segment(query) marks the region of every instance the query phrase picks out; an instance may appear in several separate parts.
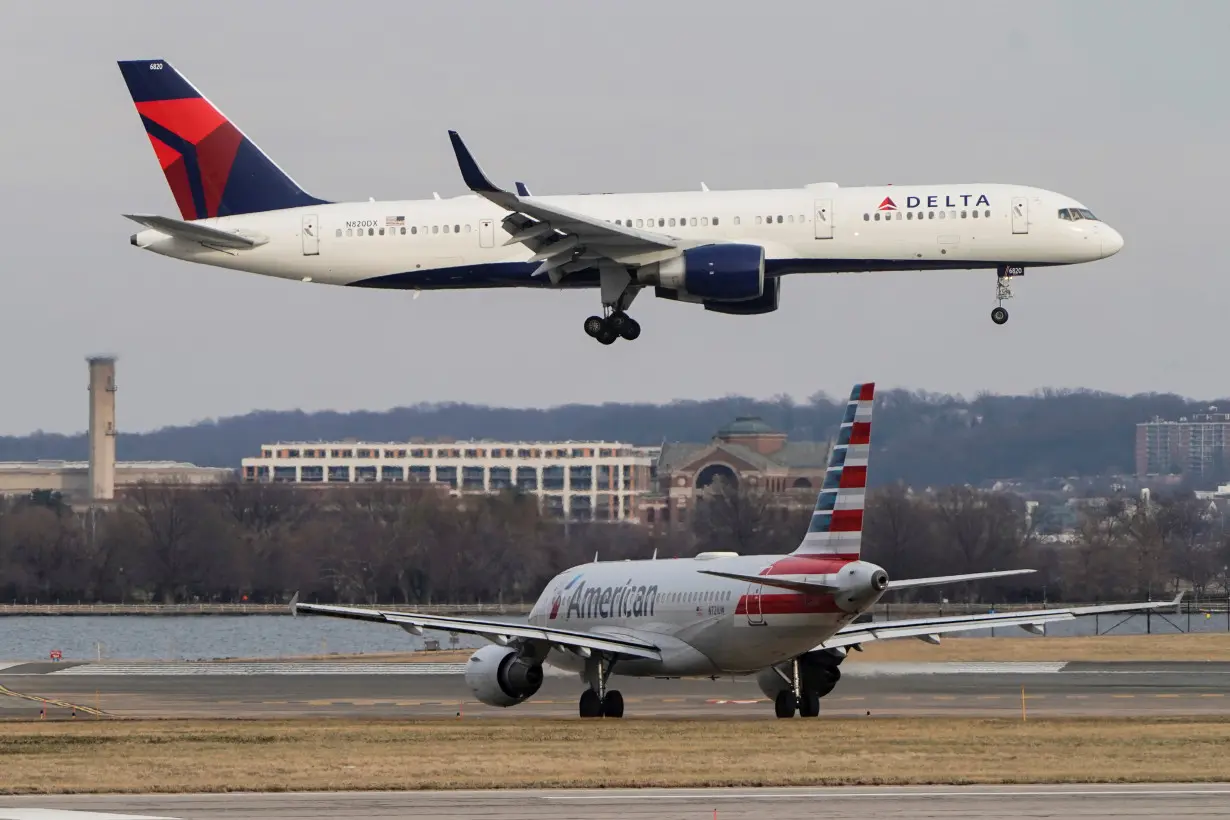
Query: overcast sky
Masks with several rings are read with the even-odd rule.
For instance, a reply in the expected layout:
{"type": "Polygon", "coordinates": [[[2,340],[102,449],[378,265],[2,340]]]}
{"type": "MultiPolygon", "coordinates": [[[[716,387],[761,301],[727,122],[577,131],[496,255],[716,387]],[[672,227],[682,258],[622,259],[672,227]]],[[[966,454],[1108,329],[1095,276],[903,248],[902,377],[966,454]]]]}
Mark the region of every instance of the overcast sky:
{"type": "Polygon", "coordinates": [[[345,4],[320,0],[188,3],[63,1],[0,6],[0,248],[0,346],[4,350],[0,434],[85,429],[87,353],[119,354],[119,429],[135,431],[263,409],[380,409],[423,401],[458,400],[524,407],[580,402],[842,392],[855,380],[967,394],[1084,386],[1120,392],[1173,391],[1200,398],[1226,395],[1230,270],[1216,244],[1225,237],[1230,109],[1226,104],[1230,2],[1205,2],[814,2],[437,2],[345,4]],[[779,312],[759,317],[722,316],[641,294],[632,311],[644,328],[639,341],[604,347],[582,334],[581,321],[598,307],[598,292],[512,291],[409,293],[305,285],[179,262],[130,247],[126,211],[179,215],[114,61],[163,58],[181,71],[306,189],[328,199],[425,198],[463,193],[445,131],[458,128],[489,173],[505,184],[524,179],[536,193],[798,186],[820,180],[843,184],[1009,182],[1054,189],[1077,198],[1125,235],[1126,248],[1108,261],[1030,273],[1017,282],[1008,325],[992,325],[994,278],[990,271],[789,277],[779,312]]]}

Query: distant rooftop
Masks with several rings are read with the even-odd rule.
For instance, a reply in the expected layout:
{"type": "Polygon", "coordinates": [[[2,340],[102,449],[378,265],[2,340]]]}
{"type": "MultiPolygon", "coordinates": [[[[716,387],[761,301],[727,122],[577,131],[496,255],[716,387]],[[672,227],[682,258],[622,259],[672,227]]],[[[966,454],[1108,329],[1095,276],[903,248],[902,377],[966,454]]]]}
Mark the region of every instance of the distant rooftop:
{"type": "MultiPolygon", "coordinates": [[[[44,460],[21,462],[0,462],[0,471],[15,472],[37,470],[87,470],[89,466],[88,461],[44,460]]],[[[230,469],[228,468],[203,468],[192,463],[168,461],[133,461],[129,462],[117,462],[116,469],[157,470],[171,470],[230,469]]]]}
{"type": "Polygon", "coordinates": [[[757,416],[743,416],[724,426],[717,433],[717,437],[767,435],[783,435],[757,416]]]}

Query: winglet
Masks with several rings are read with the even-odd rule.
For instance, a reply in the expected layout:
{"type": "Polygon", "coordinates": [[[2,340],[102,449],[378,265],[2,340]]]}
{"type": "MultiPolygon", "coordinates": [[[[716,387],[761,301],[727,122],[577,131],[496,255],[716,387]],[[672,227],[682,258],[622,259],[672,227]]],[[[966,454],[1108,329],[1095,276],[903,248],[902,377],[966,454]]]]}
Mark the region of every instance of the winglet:
{"type": "Polygon", "coordinates": [[[297,590],[292,597],[291,601],[289,603],[291,613],[293,617],[297,617],[297,613],[299,598],[299,593],[297,590]]]}
{"type": "Polygon", "coordinates": [[[515,184],[515,189],[519,197],[530,197],[531,194],[527,186],[523,182],[517,181],[515,184]]]}
{"type": "Polygon", "coordinates": [[[492,183],[482,170],[456,131],[449,130],[449,135],[463,179],[468,187],[476,193],[507,193],[492,183]]]}

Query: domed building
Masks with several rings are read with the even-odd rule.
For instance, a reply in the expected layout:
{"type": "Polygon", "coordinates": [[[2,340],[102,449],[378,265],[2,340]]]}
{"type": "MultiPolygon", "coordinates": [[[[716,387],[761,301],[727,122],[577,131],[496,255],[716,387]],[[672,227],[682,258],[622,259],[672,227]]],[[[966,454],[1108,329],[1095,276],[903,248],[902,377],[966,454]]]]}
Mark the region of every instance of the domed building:
{"type": "Polygon", "coordinates": [[[721,479],[736,487],[744,486],[764,491],[779,497],[783,507],[812,506],[826,470],[829,448],[828,442],[793,441],[758,417],[738,417],[722,427],[708,443],[670,443],[663,445],[655,466],[655,492],[642,499],[642,520],[657,529],[685,525],[698,497],[721,479]]]}

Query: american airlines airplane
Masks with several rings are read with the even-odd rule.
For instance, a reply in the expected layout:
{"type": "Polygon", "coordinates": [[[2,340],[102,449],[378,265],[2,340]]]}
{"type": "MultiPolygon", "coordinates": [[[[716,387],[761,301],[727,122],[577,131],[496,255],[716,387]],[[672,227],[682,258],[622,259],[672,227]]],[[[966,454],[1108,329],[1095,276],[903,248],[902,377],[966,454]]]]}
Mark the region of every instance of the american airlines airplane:
{"type": "Polygon", "coordinates": [[[457,133],[449,133],[468,195],[442,199],[332,203],[306,193],[164,59],[118,63],[182,217],[125,214],[144,228],[130,238],[136,247],[181,260],[311,283],[409,290],[527,287],[600,289],[602,311],[584,320],[585,332],[603,344],[639,337],[641,327],[627,312],[640,290],[652,287],[656,297],[702,305],[705,310],[739,316],[776,311],[786,274],[907,270],[984,269],[997,272],[995,324],[1007,322],[1011,280],[1028,268],[1082,263],[1107,258],[1122,249],[1123,238],[1081,203],[1063,194],[1019,185],[981,183],[843,188],[823,181],[794,189],[685,192],[535,196],[520,182],[513,193],[498,187],[485,175],[457,133]]]}
{"type": "Polygon", "coordinates": [[[1091,614],[1133,612],[1178,605],[1179,601],[1110,605],[875,622],[856,620],[890,591],[1034,572],[1028,568],[892,581],[884,569],[860,558],[874,391],[873,383],[853,387],[808,529],[796,551],[788,555],[740,555],[725,552],[703,553],[691,559],[594,562],[565,570],[547,584],[524,624],[317,604],[291,603],[292,612],[394,624],[418,636],[428,629],[479,635],[492,642],[476,651],[466,665],[465,680],[480,703],[507,708],[531,699],[543,684],[545,664],[577,673],[586,686],[579,699],[580,717],[622,717],[625,706],[620,692],[608,686],[611,676],[668,678],[754,675],[761,690],[774,701],[777,717],[818,716],[821,698],[834,689],[847,651],[870,641],[910,636],[938,644],[942,633],[1014,626],[1042,635],[1045,624],[1091,614]]]}

